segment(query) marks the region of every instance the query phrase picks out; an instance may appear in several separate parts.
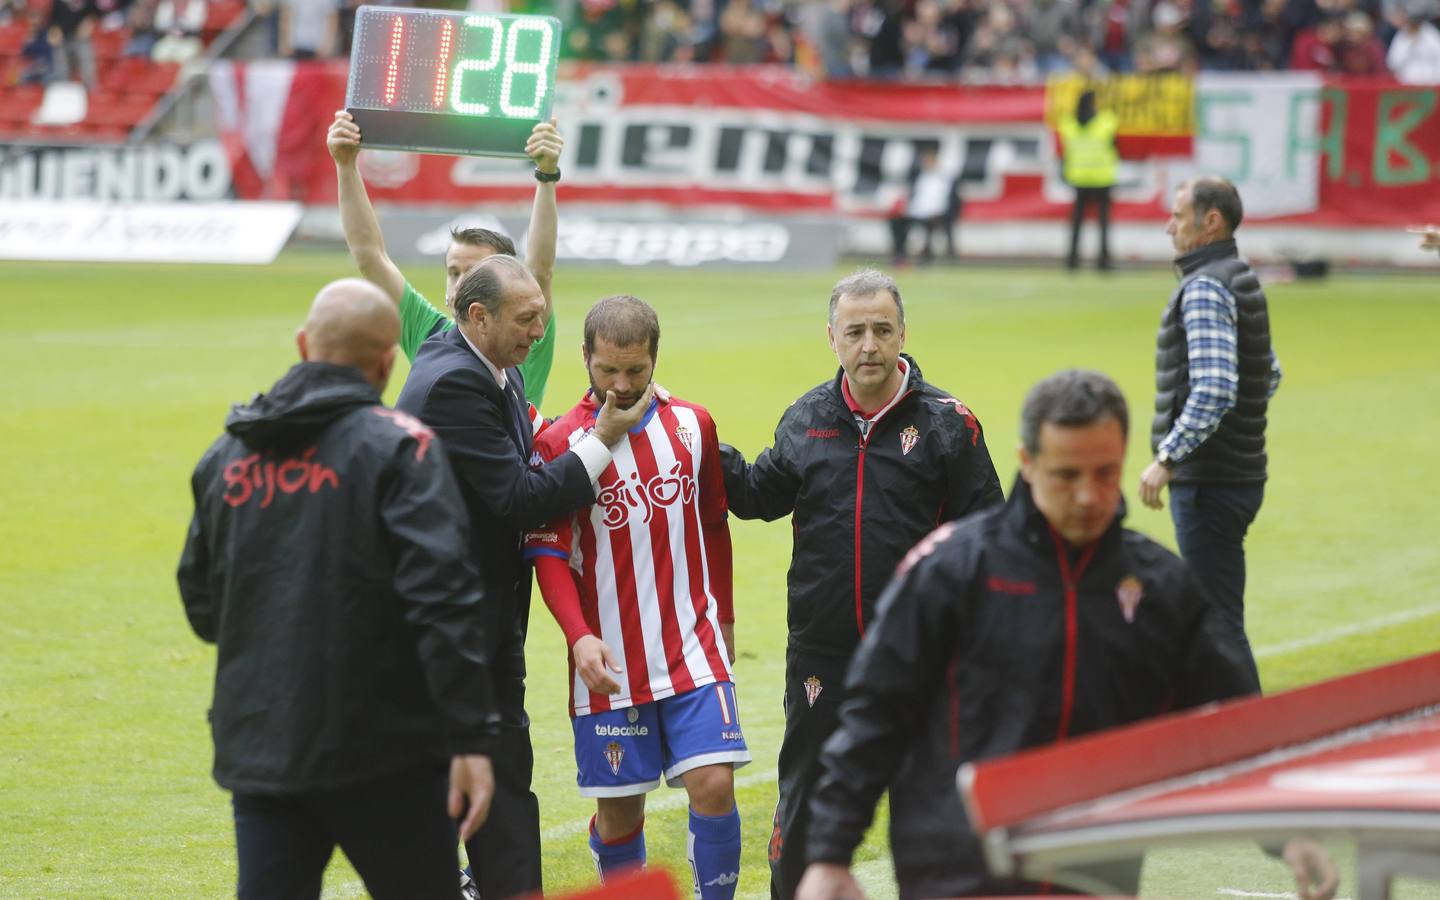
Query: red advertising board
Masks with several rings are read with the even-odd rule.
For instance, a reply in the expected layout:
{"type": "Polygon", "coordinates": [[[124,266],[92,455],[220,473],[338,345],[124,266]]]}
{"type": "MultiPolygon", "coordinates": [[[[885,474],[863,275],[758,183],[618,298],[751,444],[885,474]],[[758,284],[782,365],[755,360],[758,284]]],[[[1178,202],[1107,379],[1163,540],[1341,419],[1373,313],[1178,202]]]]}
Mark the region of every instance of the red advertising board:
{"type": "Polygon", "coordinates": [[[1155,846],[1204,838],[1282,842],[1297,835],[1345,838],[1364,832],[1359,868],[1410,865],[1392,855],[1423,847],[1432,860],[1440,834],[1440,655],[1434,653],[1270,696],[1245,699],[1090,735],[1085,738],[962,766],[957,777],[969,818],[981,840],[991,872],[1081,884],[1091,863],[1137,856],[1155,846]]]}
{"type": "MultiPolygon", "coordinates": [[[[1061,219],[1069,214],[1069,191],[1060,181],[1043,86],[987,86],[817,81],[779,68],[618,66],[563,69],[556,109],[566,141],[562,203],[641,203],[687,209],[721,206],[767,213],[806,212],[867,218],[887,215],[905,195],[920,152],[932,147],[961,179],[967,221],[1061,219]]],[[[1192,90],[1113,88],[1109,96],[1127,97],[1131,133],[1120,136],[1127,156],[1186,153],[1238,181],[1252,219],[1324,225],[1401,225],[1440,220],[1440,113],[1436,91],[1375,81],[1291,83],[1277,102],[1274,80],[1257,74],[1224,81],[1202,75],[1192,90]],[[1319,110],[1279,123],[1254,99],[1263,95],[1291,110],[1319,110]],[[1194,135],[1180,127],[1193,104],[1194,135]],[[1233,172],[1212,164],[1235,158],[1233,172]]],[[[221,132],[234,164],[236,193],[244,199],[296,199],[315,204],[334,203],[335,185],[323,138],[332,115],[343,103],[346,68],[344,63],[228,62],[215,63],[211,73],[221,132]]],[[[534,190],[525,165],[517,161],[374,152],[361,155],[362,170],[375,200],[416,205],[524,204],[534,190]]],[[[1117,193],[1116,219],[1160,221],[1166,216],[1170,189],[1185,168],[1171,157],[1133,160],[1117,193]]],[[[1075,86],[1051,85],[1052,100],[1075,86]]]]}
{"type": "Polygon", "coordinates": [[[1403,86],[1388,82],[1368,81],[1328,85],[1324,93],[1324,125],[1318,139],[1322,152],[1321,185],[1321,218],[1329,223],[1338,220],[1356,224],[1415,224],[1440,221],[1440,93],[1435,86],[1403,86]]]}

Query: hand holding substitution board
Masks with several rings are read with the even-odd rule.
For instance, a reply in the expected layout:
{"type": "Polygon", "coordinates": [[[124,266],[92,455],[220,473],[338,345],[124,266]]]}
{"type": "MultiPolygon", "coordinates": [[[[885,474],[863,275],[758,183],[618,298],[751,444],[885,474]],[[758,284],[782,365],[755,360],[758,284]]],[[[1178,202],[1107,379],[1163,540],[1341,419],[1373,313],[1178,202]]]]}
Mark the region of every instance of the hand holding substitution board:
{"type": "Polygon", "coordinates": [[[431,153],[525,158],[525,143],[536,123],[549,120],[554,98],[562,27],[555,17],[443,12],[425,9],[361,6],[356,15],[345,106],[360,127],[364,147],[431,153]]]}

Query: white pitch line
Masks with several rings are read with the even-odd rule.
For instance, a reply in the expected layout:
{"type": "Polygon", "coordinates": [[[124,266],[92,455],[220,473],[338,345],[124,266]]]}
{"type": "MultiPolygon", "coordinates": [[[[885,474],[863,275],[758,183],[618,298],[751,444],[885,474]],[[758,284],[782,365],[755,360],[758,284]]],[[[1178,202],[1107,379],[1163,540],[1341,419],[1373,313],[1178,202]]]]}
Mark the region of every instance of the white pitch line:
{"type": "Polygon", "coordinates": [[[1435,615],[1440,614],[1440,603],[1428,606],[1413,608],[1352,625],[1342,626],[1307,637],[1256,648],[1254,654],[1257,659],[1329,644],[1346,637],[1365,633],[1435,615]]]}
{"type": "MultiPolygon", "coordinates": [[[[1274,900],[1298,900],[1298,895],[1290,892],[1277,893],[1248,891],[1231,888],[1218,888],[1217,893],[1222,895],[1247,898],[1274,898],[1274,900]]],[[[1337,900],[1351,900],[1351,898],[1337,898],[1337,900]]]]}
{"type": "MultiPolygon", "coordinates": [[[[657,799],[646,799],[646,813],[659,812],[683,808],[688,805],[688,795],[681,789],[674,789],[657,799]]],[[[555,840],[587,833],[589,826],[589,817],[556,825],[542,831],[542,840],[555,840]]],[[[735,778],[736,789],[752,785],[775,781],[778,774],[774,768],[740,775],[735,778]]]]}

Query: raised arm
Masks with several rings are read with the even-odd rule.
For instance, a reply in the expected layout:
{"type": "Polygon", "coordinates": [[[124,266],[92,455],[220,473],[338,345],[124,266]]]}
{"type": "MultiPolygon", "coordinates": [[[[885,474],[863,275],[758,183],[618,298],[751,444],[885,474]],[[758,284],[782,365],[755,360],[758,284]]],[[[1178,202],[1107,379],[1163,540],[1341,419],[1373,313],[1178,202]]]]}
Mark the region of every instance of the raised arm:
{"type": "Polygon", "coordinates": [[[357,166],[361,137],[359,127],[347,111],[338,110],[327,135],[327,147],[336,165],[339,205],[343,230],[349,252],[364,278],[381,288],[394,303],[399,304],[404,294],[405,278],[386,252],[382,231],[357,166]]]}
{"type": "MultiPolygon", "coordinates": [[[[540,287],[546,302],[545,314],[547,322],[553,310],[552,283],[556,252],[558,221],[557,198],[557,182],[537,182],[526,241],[525,262],[540,287]]],[[[556,126],[556,119],[536,124],[526,146],[526,151],[540,173],[555,174],[559,172],[559,161],[564,142],[556,126]]]]}

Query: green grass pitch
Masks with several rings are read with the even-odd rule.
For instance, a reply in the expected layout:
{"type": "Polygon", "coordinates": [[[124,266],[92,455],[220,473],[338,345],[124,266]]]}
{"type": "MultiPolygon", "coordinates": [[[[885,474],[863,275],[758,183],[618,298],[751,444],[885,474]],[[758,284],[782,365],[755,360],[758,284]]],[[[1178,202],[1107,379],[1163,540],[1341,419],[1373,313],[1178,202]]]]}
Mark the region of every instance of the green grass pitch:
{"type": "MultiPolygon", "coordinates": [[[[352,270],[340,253],[289,254],[267,267],[0,265],[0,344],[9,374],[0,409],[0,796],[0,898],[184,898],[233,896],[235,868],[228,798],[209,778],[210,746],[205,724],[214,654],[187,631],[172,575],[189,514],[188,474],[232,404],[268,387],[296,357],[291,337],[317,287],[352,270]]],[[[1440,647],[1440,564],[1435,447],[1440,444],[1440,282],[1431,274],[1271,286],[1274,339],[1287,375],[1271,414],[1271,476],[1264,508],[1250,538],[1249,626],[1267,689],[1286,688],[1440,647]]],[[[907,346],[929,377],[977,411],[1006,489],[1014,475],[1018,408],[1028,385],[1057,368],[1082,364],[1112,372],[1130,398],[1136,427],[1125,478],[1130,496],[1145,461],[1154,331],[1172,279],[1163,271],[1072,277],[1047,269],[958,268],[900,273],[910,325],[907,346]]],[[[804,274],[571,270],[557,279],[560,343],[545,413],[562,413],[585,387],[578,326],[588,304],[609,293],[634,292],[659,309],[663,332],[657,376],[667,388],[712,410],[724,439],[752,455],[764,447],[785,405],[836,370],[824,336],[824,306],[837,272],[804,274]]],[[[766,858],[779,736],[788,523],[734,523],[739,691],[755,763],[738,773],[746,842],[740,896],[768,896],[766,858]]],[[[575,793],[565,698],[563,641],[538,602],[530,645],[530,701],[545,838],[545,879],[551,890],[591,883],[594,873],[581,835],[591,807],[575,793]]],[[[1283,893],[1288,875],[1251,846],[1157,853],[1146,870],[1146,895],[1215,898],[1223,890],[1283,893]]],[[[648,837],[652,862],[684,872],[683,795],[663,790],[651,796],[648,837]]],[[[883,828],[876,828],[857,861],[875,896],[892,896],[883,828]]],[[[338,855],[326,880],[326,897],[363,896],[357,878],[338,855]]],[[[1129,524],[1173,545],[1168,515],[1135,508],[1129,524]]],[[[441,295],[439,265],[411,273],[422,290],[441,295]]],[[[387,395],[392,401],[405,374],[400,368],[387,395]]]]}

